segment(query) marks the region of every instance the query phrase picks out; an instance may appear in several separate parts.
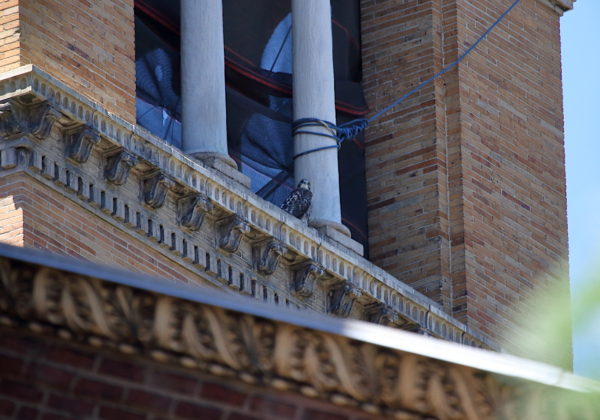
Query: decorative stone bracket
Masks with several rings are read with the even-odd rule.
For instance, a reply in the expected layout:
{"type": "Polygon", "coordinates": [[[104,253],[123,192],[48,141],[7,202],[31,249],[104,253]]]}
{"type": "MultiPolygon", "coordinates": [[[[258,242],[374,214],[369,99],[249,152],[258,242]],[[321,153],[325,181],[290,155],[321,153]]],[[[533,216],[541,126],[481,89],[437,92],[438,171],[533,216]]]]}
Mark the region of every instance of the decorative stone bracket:
{"type": "Polygon", "coordinates": [[[49,136],[53,127],[60,119],[65,117],[63,115],[48,103],[39,103],[28,108],[29,114],[27,119],[29,132],[39,140],[44,140],[49,136]]]}
{"type": "Polygon", "coordinates": [[[127,180],[131,168],[137,164],[138,160],[134,155],[122,150],[107,157],[105,171],[104,173],[107,180],[116,185],[123,185],[127,180]]]}
{"type": "Polygon", "coordinates": [[[325,276],[325,271],[322,266],[312,261],[307,261],[309,262],[302,263],[295,267],[292,288],[292,293],[302,298],[308,298],[313,294],[316,282],[323,279],[325,276]]]}
{"type": "Polygon", "coordinates": [[[86,126],[81,126],[71,131],[71,129],[67,137],[67,149],[66,154],[68,158],[80,164],[87,162],[91,154],[93,148],[100,140],[100,138],[96,131],[86,126]]]}
{"type": "Polygon", "coordinates": [[[330,290],[328,295],[329,299],[329,307],[328,312],[340,317],[348,317],[357,298],[362,297],[362,292],[356,287],[347,282],[344,282],[335,286],[330,290]]]}
{"type": "Polygon", "coordinates": [[[209,198],[205,194],[195,193],[193,194],[179,199],[178,204],[178,219],[181,226],[191,231],[199,230],[202,225],[206,214],[213,210],[213,206],[209,198]]]}
{"type": "Polygon", "coordinates": [[[274,273],[277,267],[279,259],[286,251],[286,247],[281,242],[281,241],[269,239],[258,244],[253,247],[254,263],[255,268],[263,275],[270,275],[274,273]]]}
{"type": "Polygon", "coordinates": [[[238,250],[242,236],[250,231],[248,223],[236,214],[234,214],[218,221],[218,247],[222,250],[229,253],[233,253],[238,250]]]}
{"type": "Polygon", "coordinates": [[[142,193],[144,201],[147,205],[154,209],[162,207],[165,201],[169,189],[174,188],[175,183],[172,179],[161,172],[156,172],[145,178],[142,182],[142,193]]]}
{"type": "Polygon", "coordinates": [[[385,326],[399,328],[408,331],[418,332],[420,327],[418,323],[409,321],[399,316],[398,313],[388,306],[383,304],[376,304],[366,309],[367,317],[367,321],[377,324],[385,326]]]}
{"type": "Polygon", "coordinates": [[[47,102],[42,102],[24,105],[15,100],[0,102],[0,136],[7,138],[15,135],[30,134],[35,138],[39,140],[43,140],[49,136],[53,126],[64,116],[47,102]]]}

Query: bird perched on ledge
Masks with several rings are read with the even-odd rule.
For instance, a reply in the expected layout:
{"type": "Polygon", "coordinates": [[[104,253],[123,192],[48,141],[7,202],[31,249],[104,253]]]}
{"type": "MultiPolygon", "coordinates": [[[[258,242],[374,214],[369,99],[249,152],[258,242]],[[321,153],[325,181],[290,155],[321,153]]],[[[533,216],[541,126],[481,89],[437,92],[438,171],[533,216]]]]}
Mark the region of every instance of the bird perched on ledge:
{"type": "Polygon", "coordinates": [[[300,219],[305,215],[311,206],[312,194],[310,187],[310,182],[306,179],[302,179],[294,190],[289,195],[281,206],[283,210],[300,219]]]}

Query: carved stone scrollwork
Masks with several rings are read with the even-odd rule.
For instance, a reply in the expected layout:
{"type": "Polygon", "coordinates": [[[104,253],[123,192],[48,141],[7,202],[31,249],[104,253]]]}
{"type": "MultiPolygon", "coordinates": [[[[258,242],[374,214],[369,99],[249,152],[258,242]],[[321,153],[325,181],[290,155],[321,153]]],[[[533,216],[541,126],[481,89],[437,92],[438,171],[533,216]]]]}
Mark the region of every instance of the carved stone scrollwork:
{"type": "Polygon", "coordinates": [[[29,132],[39,140],[44,140],[49,136],[54,125],[62,116],[62,114],[47,102],[43,102],[32,106],[28,110],[28,126],[29,132]]]}
{"type": "Polygon", "coordinates": [[[176,184],[171,179],[161,172],[158,172],[148,177],[143,180],[142,191],[143,198],[145,203],[154,209],[159,208],[164,204],[168,190],[176,184]]]}
{"type": "Polygon", "coordinates": [[[285,253],[286,249],[284,245],[279,240],[267,240],[255,246],[253,250],[254,252],[254,264],[256,268],[261,274],[270,275],[274,273],[277,267],[281,255],[285,253]]]}
{"type": "Polygon", "coordinates": [[[67,135],[67,149],[66,153],[68,158],[78,163],[86,163],[90,156],[93,148],[99,141],[100,139],[96,131],[86,126],[82,126],[73,131],[70,131],[67,135]]]}
{"type": "Polygon", "coordinates": [[[301,383],[309,383],[311,386],[304,388],[303,393],[309,396],[315,396],[322,392],[334,389],[341,384],[331,357],[331,352],[327,345],[331,342],[324,341],[322,336],[303,329],[293,328],[282,328],[279,333],[275,356],[275,365],[279,373],[301,383]]]}
{"type": "Polygon", "coordinates": [[[108,157],[106,163],[105,172],[104,172],[106,179],[116,185],[123,185],[127,180],[130,170],[137,162],[137,158],[128,152],[122,151],[108,157]]]}
{"type": "Polygon", "coordinates": [[[242,236],[250,231],[248,223],[239,216],[234,214],[225,218],[218,222],[218,246],[221,250],[232,253],[238,250],[242,236]]]}
{"type": "Polygon", "coordinates": [[[277,344],[275,354],[275,364],[278,374],[308,385],[303,386],[299,391],[308,396],[313,396],[332,394],[331,399],[341,404],[355,404],[357,400],[372,405],[377,403],[378,394],[380,387],[380,375],[376,370],[373,362],[377,354],[373,346],[352,342],[344,338],[315,333],[308,330],[288,326],[279,328],[277,344]]]}
{"type": "MultiPolygon", "coordinates": [[[[178,298],[73,273],[2,258],[0,262],[0,318],[4,324],[19,326],[23,321],[31,322],[30,326],[56,332],[63,338],[73,337],[98,346],[117,348],[123,352],[147,351],[164,362],[175,362],[216,375],[226,376],[330,401],[339,404],[357,407],[385,418],[414,419],[434,418],[471,420],[501,418],[553,419],[560,420],[573,418],[596,419],[598,405],[595,394],[576,393],[515,378],[505,382],[484,370],[445,362],[414,353],[396,350],[336,334],[178,298]]],[[[347,286],[337,288],[342,299],[352,300],[347,286]]]]}
{"type": "Polygon", "coordinates": [[[14,101],[0,103],[0,136],[7,137],[18,134],[30,134],[39,140],[43,140],[49,136],[54,124],[63,116],[60,112],[46,102],[24,105],[14,101]]]}
{"type": "Polygon", "coordinates": [[[206,363],[205,368],[219,374],[229,374],[231,370],[242,371],[251,376],[253,372],[264,373],[272,371],[277,328],[273,322],[254,318],[249,316],[230,314],[220,308],[184,304],[172,298],[161,297],[157,304],[157,323],[155,323],[155,334],[158,344],[167,349],[194,356],[195,360],[206,363]]]}
{"type": "Polygon", "coordinates": [[[417,323],[402,318],[394,309],[387,305],[383,304],[376,304],[367,309],[367,320],[373,323],[396,328],[400,328],[407,331],[417,332],[420,328],[417,323]]]}
{"type": "Polygon", "coordinates": [[[347,282],[345,282],[340,285],[336,286],[330,290],[328,296],[329,300],[328,305],[328,312],[340,317],[346,317],[350,315],[353,306],[356,299],[362,295],[361,291],[356,287],[347,282]]]}
{"type": "MultiPolygon", "coordinates": [[[[33,288],[33,300],[36,312],[41,317],[55,323],[64,325],[77,333],[91,334],[119,341],[122,346],[123,342],[149,342],[152,338],[153,318],[156,301],[155,295],[145,292],[135,291],[129,287],[117,285],[108,285],[99,280],[88,279],[76,276],[67,276],[55,270],[49,269],[41,269],[35,276],[33,288]]],[[[132,351],[132,349],[121,348],[125,351],[132,351]]]]}
{"type": "Polygon", "coordinates": [[[312,295],[314,291],[315,283],[319,280],[323,279],[325,275],[325,271],[319,264],[309,261],[310,262],[303,263],[296,267],[293,278],[292,293],[302,298],[306,298],[312,295]]]}
{"type": "Polygon", "coordinates": [[[9,137],[16,134],[20,133],[22,130],[16,111],[12,103],[7,101],[7,102],[0,103],[0,136],[5,137],[9,137]]]}
{"type": "Polygon", "coordinates": [[[197,193],[181,198],[178,202],[178,217],[180,225],[188,230],[195,231],[201,228],[205,215],[213,209],[213,206],[209,198],[203,194],[197,193]]]}
{"type": "Polygon", "coordinates": [[[376,304],[367,309],[367,318],[369,322],[386,326],[395,326],[399,324],[400,318],[397,312],[388,306],[383,304],[376,304]]]}

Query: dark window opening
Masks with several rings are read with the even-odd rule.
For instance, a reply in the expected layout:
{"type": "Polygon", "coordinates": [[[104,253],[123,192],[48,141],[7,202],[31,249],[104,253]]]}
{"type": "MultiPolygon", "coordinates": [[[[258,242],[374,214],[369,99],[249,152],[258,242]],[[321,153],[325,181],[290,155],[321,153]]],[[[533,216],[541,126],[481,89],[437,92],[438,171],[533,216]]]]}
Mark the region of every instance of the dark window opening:
{"type": "MultiPolygon", "coordinates": [[[[291,5],[289,0],[254,0],[250,2],[223,0],[226,78],[228,147],[230,155],[237,161],[241,171],[252,179],[252,191],[279,206],[294,187],[291,131],[292,111],[292,74],[291,5]]],[[[179,2],[170,0],[135,0],[137,103],[137,123],[176,147],[181,147],[181,134],[179,2]]],[[[342,123],[367,114],[361,86],[360,30],[360,0],[332,0],[332,19],[337,122],[342,123]]],[[[353,238],[367,246],[367,221],[363,139],[360,137],[343,145],[339,153],[340,185],[343,223],[351,229],[353,238]]]]}

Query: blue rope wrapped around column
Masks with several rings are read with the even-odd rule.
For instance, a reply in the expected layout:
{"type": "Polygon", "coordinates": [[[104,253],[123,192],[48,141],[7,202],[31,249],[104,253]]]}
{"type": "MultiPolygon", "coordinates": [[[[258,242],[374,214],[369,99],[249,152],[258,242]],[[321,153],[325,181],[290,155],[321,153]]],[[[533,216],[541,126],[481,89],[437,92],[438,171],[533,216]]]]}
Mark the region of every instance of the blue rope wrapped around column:
{"type": "Polygon", "coordinates": [[[357,119],[338,126],[330,122],[314,118],[303,118],[292,122],[292,135],[301,134],[307,134],[316,135],[333,139],[337,143],[334,145],[321,147],[308,150],[294,155],[293,159],[312,153],[333,148],[339,149],[344,141],[354,138],[368,126],[368,119],[357,119]],[[327,132],[323,132],[308,130],[306,129],[311,127],[318,127],[325,128],[327,132]]]}
{"type": "Polygon", "coordinates": [[[521,0],[514,0],[513,2],[479,38],[456,60],[448,65],[428,79],[424,81],[408,92],[375,114],[367,119],[362,118],[353,120],[338,126],[330,122],[314,118],[304,118],[297,120],[292,123],[292,135],[299,134],[312,134],[331,138],[336,141],[336,145],[326,146],[313,149],[302,152],[294,156],[294,159],[318,151],[335,148],[339,149],[344,141],[354,138],[367,127],[369,123],[379,118],[384,114],[424,87],[456,66],[474,50],[478,45],[508,14],[521,0]],[[327,129],[328,133],[303,130],[308,127],[323,127],[327,129]]]}

